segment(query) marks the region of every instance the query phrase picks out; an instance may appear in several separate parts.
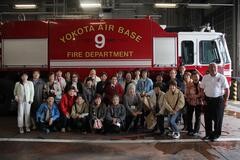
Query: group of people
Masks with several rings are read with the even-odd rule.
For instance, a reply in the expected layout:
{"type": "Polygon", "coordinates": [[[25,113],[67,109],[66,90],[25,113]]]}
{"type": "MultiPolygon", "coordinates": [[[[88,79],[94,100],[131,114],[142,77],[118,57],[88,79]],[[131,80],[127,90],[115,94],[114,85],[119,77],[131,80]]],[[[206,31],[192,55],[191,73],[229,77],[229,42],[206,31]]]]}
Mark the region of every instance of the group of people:
{"type": "Polygon", "coordinates": [[[146,129],[154,132],[158,130],[160,135],[165,133],[164,119],[167,117],[169,122],[170,136],[176,139],[180,138],[180,129],[178,124],[183,118],[184,126],[190,136],[197,135],[199,132],[201,119],[200,118],[204,105],[204,111],[206,135],[205,139],[213,140],[220,137],[223,118],[223,113],[229,94],[229,88],[227,80],[222,74],[218,73],[216,63],[209,64],[209,73],[204,76],[201,83],[199,73],[195,71],[191,72],[187,72],[184,66],[180,66],[178,70],[172,69],[167,77],[164,73],[157,74],[154,82],[149,78],[147,70],[135,70],[134,73],[120,71],[114,75],[109,80],[107,73],[103,72],[99,78],[95,69],[91,69],[88,77],[81,82],[77,73],[66,72],[64,77],[61,70],[54,73],[49,73],[48,82],[44,82],[40,77],[40,71],[33,71],[32,80],[28,80],[28,76],[25,72],[21,76],[20,81],[15,84],[14,93],[15,99],[18,103],[18,125],[20,133],[29,132],[38,128],[48,133],[52,131],[57,131],[66,132],[75,129],[79,130],[84,134],[89,132],[100,133],[117,133],[121,131],[133,132],[139,129],[146,129]],[[193,114],[195,111],[195,122],[193,126],[193,114]],[[212,128],[212,122],[214,122],[214,131],[212,128]]]}

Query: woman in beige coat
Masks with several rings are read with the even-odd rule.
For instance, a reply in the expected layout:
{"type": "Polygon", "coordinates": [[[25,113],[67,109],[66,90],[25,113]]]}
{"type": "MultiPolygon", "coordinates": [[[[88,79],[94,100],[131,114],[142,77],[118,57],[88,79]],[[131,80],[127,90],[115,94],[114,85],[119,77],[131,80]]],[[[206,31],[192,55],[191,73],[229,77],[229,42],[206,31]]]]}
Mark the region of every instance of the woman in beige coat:
{"type": "Polygon", "coordinates": [[[164,97],[164,107],[162,108],[161,109],[160,113],[163,114],[165,110],[166,111],[169,113],[169,123],[171,130],[172,128],[172,132],[171,136],[176,139],[180,138],[180,132],[178,128],[176,123],[176,119],[180,113],[180,110],[184,107],[185,103],[184,95],[177,87],[177,83],[175,80],[171,80],[169,83],[169,89],[166,93],[164,97]]]}

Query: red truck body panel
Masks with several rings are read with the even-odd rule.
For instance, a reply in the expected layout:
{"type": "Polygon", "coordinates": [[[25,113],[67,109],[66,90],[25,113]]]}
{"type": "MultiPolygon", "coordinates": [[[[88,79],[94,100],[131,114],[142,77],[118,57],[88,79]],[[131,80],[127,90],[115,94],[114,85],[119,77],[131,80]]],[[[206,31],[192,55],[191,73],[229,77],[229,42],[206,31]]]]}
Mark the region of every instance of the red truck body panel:
{"type": "Polygon", "coordinates": [[[4,24],[2,30],[2,38],[7,39],[17,39],[36,38],[47,38],[48,36],[48,21],[13,21],[5,23],[4,24]]]}
{"type": "Polygon", "coordinates": [[[153,37],[162,36],[170,37],[178,35],[171,33],[167,33],[154,22],[148,19],[119,19],[117,20],[61,20],[51,21],[49,24],[49,48],[50,68],[121,68],[152,67],[153,51],[153,37]],[[100,48],[96,47],[96,35],[104,36],[105,39],[104,46],[100,48]],[[109,65],[110,61],[113,62],[112,65],[109,65]]]}

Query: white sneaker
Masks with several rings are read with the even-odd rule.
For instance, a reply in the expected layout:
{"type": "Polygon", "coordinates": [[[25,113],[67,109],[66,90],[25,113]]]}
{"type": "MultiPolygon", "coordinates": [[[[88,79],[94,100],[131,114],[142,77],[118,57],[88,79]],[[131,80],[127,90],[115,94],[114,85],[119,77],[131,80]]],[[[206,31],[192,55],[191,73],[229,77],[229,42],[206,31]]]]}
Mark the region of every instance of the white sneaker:
{"type": "Polygon", "coordinates": [[[29,127],[26,127],[26,132],[28,133],[32,132],[31,131],[29,127]]]}
{"type": "Polygon", "coordinates": [[[24,130],[21,126],[19,129],[19,133],[22,134],[24,133],[24,130]]]}
{"type": "Polygon", "coordinates": [[[175,133],[176,132],[170,132],[169,131],[168,136],[172,137],[175,133]]]}
{"type": "Polygon", "coordinates": [[[199,136],[201,135],[197,132],[193,133],[194,136],[199,136]]]}
{"type": "Polygon", "coordinates": [[[180,133],[178,133],[176,132],[172,137],[172,138],[177,139],[181,138],[180,137],[180,133]]]}

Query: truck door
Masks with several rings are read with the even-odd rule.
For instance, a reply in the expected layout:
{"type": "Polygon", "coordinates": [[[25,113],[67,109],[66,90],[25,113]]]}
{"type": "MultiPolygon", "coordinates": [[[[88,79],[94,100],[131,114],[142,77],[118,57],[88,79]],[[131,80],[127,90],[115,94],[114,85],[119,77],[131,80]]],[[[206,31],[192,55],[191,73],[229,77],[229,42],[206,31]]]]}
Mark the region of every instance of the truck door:
{"type": "Polygon", "coordinates": [[[228,51],[228,47],[227,47],[224,35],[223,36],[222,35],[220,39],[219,37],[216,41],[219,47],[218,46],[220,54],[222,57],[224,65],[224,68],[223,73],[227,78],[230,83],[231,79],[231,71],[232,73],[231,65],[231,61],[230,56],[228,51]]]}
{"type": "Polygon", "coordinates": [[[181,45],[182,62],[183,65],[193,65],[194,63],[195,48],[194,41],[190,40],[182,40],[180,45],[181,45]]]}
{"type": "Polygon", "coordinates": [[[197,42],[197,38],[193,36],[183,33],[180,32],[179,34],[178,41],[178,56],[181,57],[182,61],[182,65],[189,66],[195,66],[196,64],[196,55],[197,49],[196,51],[197,42]]]}

